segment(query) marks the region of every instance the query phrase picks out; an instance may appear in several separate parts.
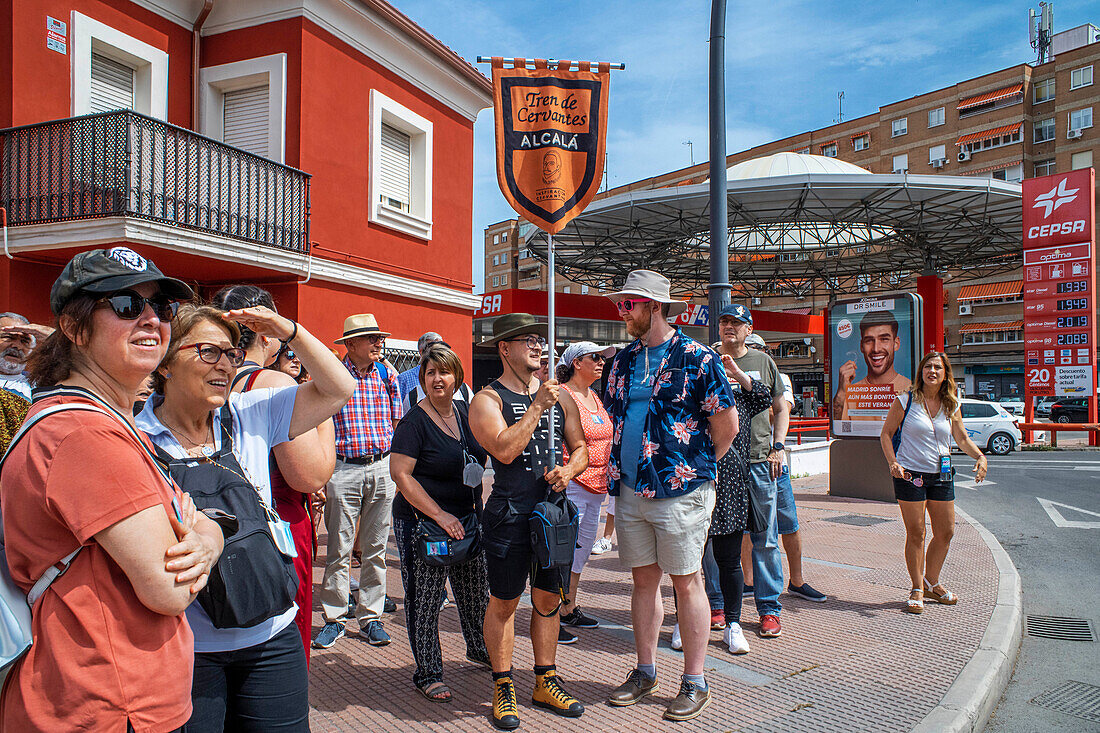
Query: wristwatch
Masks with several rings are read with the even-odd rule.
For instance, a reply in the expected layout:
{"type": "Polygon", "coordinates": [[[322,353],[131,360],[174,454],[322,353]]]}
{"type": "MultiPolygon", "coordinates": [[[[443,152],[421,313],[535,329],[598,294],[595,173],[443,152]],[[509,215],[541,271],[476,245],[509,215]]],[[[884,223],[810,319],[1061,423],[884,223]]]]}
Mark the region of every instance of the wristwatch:
{"type": "Polygon", "coordinates": [[[773,452],[782,452],[785,447],[784,443],[780,442],[774,442],[771,447],[773,452]]]}

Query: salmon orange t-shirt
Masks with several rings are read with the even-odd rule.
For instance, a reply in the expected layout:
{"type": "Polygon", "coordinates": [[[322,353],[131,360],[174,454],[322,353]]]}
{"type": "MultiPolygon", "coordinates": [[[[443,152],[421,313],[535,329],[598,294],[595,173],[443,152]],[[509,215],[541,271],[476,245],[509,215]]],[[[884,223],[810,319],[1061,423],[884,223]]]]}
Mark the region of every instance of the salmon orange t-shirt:
{"type": "MultiPolygon", "coordinates": [[[[11,670],[0,698],[0,729],[7,731],[58,730],[126,730],[127,720],[137,733],[173,731],[190,718],[194,639],[183,615],[171,617],[153,612],[141,603],[125,573],[94,539],[95,534],[132,515],[159,504],[171,514],[173,493],[153,462],[115,417],[91,411],[69,411],[44,418],[20,440],[4,465],[0,483],[8,564],[14,580],[25,592],[54,563],[84,544],[67,571],[58,577],[33,608],[33,647],[11,670]]],[[[30,415],[58,402],[82,402],[82,398],[57,396],[35,403],[30,415]]]]}

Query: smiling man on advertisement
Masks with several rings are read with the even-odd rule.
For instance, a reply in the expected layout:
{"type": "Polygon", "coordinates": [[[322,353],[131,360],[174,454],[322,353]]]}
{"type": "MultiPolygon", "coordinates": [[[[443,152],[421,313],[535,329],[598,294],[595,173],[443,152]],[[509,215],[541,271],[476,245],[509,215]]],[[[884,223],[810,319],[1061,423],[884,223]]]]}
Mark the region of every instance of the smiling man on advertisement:
{"type": "Polygon", "coordinates": [[[838,388],[833,400],[833,415],[842,420],[857,419],[879,419],[875,417],[860,416],[857,412],[874,407],[863,407],[864,402],[873,402],[879,393],[890,396],[910,389],[911,380],[897,372],[894,363],[896,354],[901,348],[898,322],[889,311],[880,310],[867,313],[860,322],[860,349],[866,365],[866,375],[863,379],[853,382],[857,372],[857,363],[853,360],[848,360],[838,369],[838,388]]]}

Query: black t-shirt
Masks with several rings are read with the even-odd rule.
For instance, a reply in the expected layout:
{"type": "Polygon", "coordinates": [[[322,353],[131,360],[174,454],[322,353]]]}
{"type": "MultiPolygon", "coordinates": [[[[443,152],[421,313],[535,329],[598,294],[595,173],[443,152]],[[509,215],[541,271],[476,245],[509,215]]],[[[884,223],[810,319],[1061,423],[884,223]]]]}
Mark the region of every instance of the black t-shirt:
{"type": "MultiPolygon", "coordinates": [[[[426,411],[419,405],[412,406],[395,428],[390,452],[412,457],[417,461],[411,474],[435,502],[445,511],[459,518],[475,510],[475,497],[480,507],[481,486],[473,489],[462,482],[462,475],[465,464],[463,453],[463,442],[467,453],[483,466],[488,455],[472,436],[469,426],[467,404],[456,401],[454,407],[460,429],[461,442],[434,423],[426,411]]],[[[416,516],[409,502],[399,493],[393,503],[393,517],[414,521],[416,516]]]]}

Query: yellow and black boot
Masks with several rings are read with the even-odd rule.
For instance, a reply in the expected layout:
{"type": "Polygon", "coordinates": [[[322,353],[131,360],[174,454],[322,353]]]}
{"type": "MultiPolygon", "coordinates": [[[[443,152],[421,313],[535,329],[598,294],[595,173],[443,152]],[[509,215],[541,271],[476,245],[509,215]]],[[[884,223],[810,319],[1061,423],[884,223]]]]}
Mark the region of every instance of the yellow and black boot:
{"type": "Polygon", "coordinates": [[[536,683],[532,700],[533,704],[565,717],[580,717],[584,711],[583,705],[565,690],[559,677],[554,667],[544,668],[536,668],[536,683]]]}
{"type": "Polygon", "coordinates": [[[519,727],[520,721],[518,714],[518,708],[514,684],[511,676],[502,676],[493,680],[495,686],[492,717],[492,723],[499,730],[513,730],[519,727]]]}

